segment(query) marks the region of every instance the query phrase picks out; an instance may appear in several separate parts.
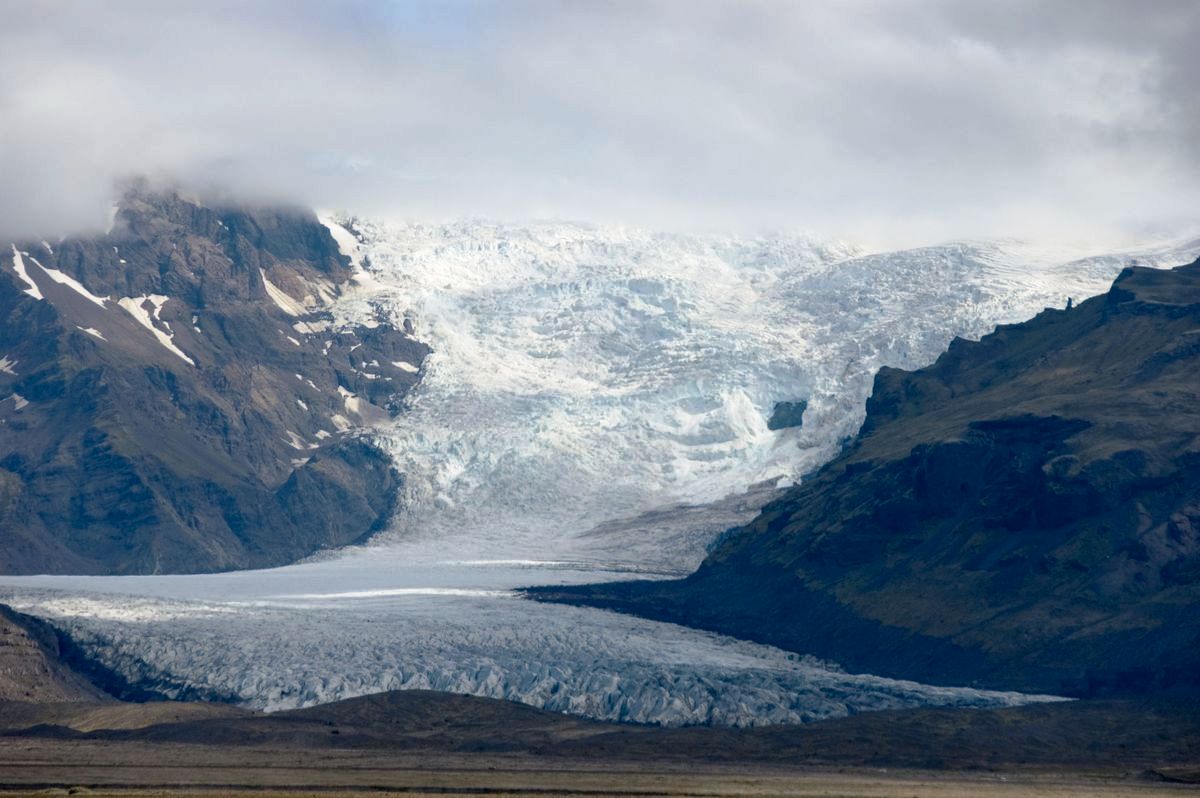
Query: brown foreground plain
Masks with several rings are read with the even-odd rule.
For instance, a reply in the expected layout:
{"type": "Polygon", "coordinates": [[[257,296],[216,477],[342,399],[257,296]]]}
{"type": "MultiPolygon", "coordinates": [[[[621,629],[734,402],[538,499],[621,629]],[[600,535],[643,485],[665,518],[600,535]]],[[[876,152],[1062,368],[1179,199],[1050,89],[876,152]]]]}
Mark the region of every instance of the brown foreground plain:
{"type": "Polygon", "coordinates": [[[966,798],[970,796],[1123,797],[1196,794],[1196,785],[1170,781],[1170,774],[1120,774],[1108,769],[1072,772],[1051,768],[1014,768],[995,771],[930,771],[880,768],[808,769],[750,763],[744,765],[637,761],[559,760],[519,755],[437,755],[355,750],[314,752],[272,748],[172,744],[65,742],[0,740],[0,798],[37,795],[152,796],[315,796],[388,795],[695,796],[822,796],[877,798],[966,798]]]}
{"type": "Polygon", "coordinates": [[[593,722],[490,699],[409,691],[368,696],[304,710],[264,714],[223,705],[176,703],[0,703],[0,796],[92,794],[107,796],[428,795],[700,796],[761,795],[953,798],[962,796],[1142,796],[1195,794],[1200,786],[1200,714],[1193,699],[1180,697],[1167,702],[1085,701],[998,710],[931,709],[876,712],[804,725],[737,730],[705,727],[670,729],[593,722]]]}

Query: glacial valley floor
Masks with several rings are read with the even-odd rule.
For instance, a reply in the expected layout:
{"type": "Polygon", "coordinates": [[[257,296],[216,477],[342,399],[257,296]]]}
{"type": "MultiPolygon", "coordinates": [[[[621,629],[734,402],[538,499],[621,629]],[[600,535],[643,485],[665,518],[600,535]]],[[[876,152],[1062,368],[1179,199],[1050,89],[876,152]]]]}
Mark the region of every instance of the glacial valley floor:
{"type": "Polygon", "coordinates": [[[677,763],[562,761],[493,755],[430,756],[376,752],[298,752],[271,748],[209,748],[184,745],[21,743],[0,743],[1,797],[84,795],[122,798],[246,796],[274,798],[411,795],[667,796],[836,796],[840,798],[989,798],[993,796],[1133,798],[1195,794],[1196,784],[1174,783],[1170,772],[1129,775],[1105,771],[1075,772],[1046,769],[1018,769],[1006,771],[929,771],[855,768],[832,770],[798,770],[758,764],[682,766],[677,763]]]}
{"type": "Polygon", "coordinates": [[[501,701],[406,690],[370,696],[302,710],[266,714],[224,705],[170,702],[135,704],[116,702],[41,704],[0,702],[0,798],[19,795],[186,796],[416,794],[484,795],[687,796],[764,795],[953,798],[960,796],[1142,796],[1194,794],[1200,784],[1200,713],[1194,696],[1083,701],[1000,709],[928,709],[875,712],[803,725],[737,729],[705,727],[675,728],[599,723],[501,701]]]}

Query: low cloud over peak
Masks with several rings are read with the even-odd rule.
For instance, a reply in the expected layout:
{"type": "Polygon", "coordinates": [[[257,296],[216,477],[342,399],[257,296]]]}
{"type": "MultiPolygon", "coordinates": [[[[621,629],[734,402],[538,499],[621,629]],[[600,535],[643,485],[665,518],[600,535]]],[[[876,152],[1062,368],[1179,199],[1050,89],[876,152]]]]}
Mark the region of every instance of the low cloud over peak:
{"type": "Polygon", "coordinates": [[[135,173],[250,199],[275,199],[409,216],[567,217],[689,229],[795,228],[890,245],[980,235],[1108,235],[1188,218],[1198,193],[1200,106],[1194,95],[1200,8],[1193,2],[1067,4],[966,2],[790,4],[648,3],[172,3],[128,2],[107,7],[83,3],[9,8],[0,35],[0,235],[44,235],[104,225],[114,182],[135,173]]]}

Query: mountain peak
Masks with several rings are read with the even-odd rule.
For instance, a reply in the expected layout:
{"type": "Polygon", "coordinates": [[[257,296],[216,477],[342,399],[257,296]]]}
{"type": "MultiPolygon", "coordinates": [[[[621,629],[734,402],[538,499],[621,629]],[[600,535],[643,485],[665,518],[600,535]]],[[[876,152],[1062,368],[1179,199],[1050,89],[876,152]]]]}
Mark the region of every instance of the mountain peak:
{"type": "Polygon", "coordinates": [[[0,350],[9,366],[1,374],[0,434],[6,456],[0,463],[0,520],[20,532],[0,545],[0,561],[8,571],[193,571],[281,564],[325,546],[356,542],[389,519],[400,480],[388,459],[356,434],[398,408],[429,348],[380,318],[367,326],[340,323],[331,312],[340,295],[352,289],[350,260],[311,211],[273,208],[212,208],[176,193],[154,193],[139,187],[126,194],[109,235],[66,239],[56,244],[13,244],[11,264],[0,270],[0,350]]]}

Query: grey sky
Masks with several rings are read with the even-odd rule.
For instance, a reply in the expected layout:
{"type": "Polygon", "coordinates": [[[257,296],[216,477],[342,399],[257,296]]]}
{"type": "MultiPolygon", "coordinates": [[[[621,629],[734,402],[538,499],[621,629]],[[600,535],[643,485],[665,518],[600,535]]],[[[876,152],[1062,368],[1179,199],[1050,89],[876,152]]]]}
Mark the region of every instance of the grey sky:
{"type": "Polygon", "coordinates": [[[422,218],[479,215],[502,218],[557,217],[694,230],[800,229],[880,245],[908,245],[955,237],[997,235],[1114,238],[1147,225],[1193,220],[1200,167],[1200,112],[1195,79],[1200,62],[1200,2],[987,2],[679,3],[306,3],[25,3],[5,2],[0,41],[0,235],[50,234],[103,225],[114,179],[135,174],[180,181],[195,189],[422,218]]]}

